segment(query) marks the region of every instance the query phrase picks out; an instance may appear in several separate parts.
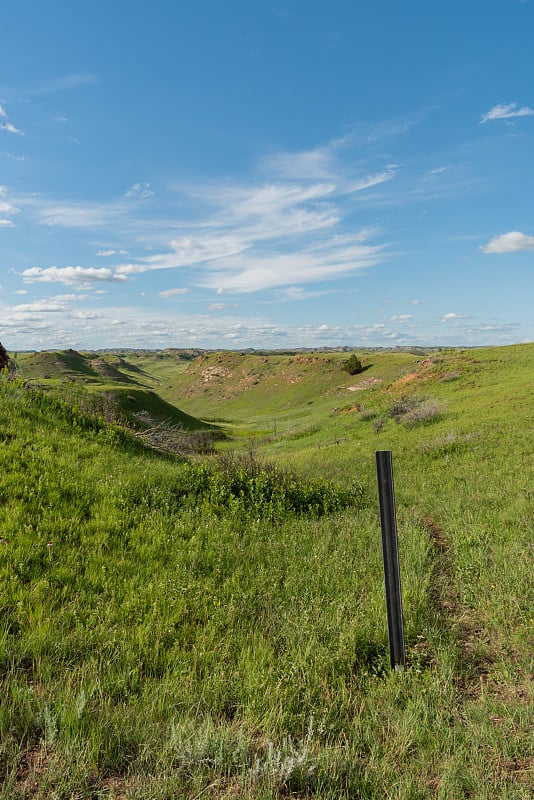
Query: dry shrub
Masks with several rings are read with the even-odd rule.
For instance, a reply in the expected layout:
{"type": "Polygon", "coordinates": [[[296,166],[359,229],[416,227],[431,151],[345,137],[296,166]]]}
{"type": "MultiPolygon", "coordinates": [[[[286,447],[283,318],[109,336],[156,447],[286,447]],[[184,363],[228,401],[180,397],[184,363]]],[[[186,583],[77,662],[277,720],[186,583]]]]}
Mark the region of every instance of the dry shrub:
{"type": "Polygon", "coordinates": [[[408,397],[395,402],[390,411],[390,416],[397,422],[409,426],[421,423],[426,423],[436,419],[442,415],[442,409],[438,400],[430,398],[423,400],[413,397],[408,397]]]}

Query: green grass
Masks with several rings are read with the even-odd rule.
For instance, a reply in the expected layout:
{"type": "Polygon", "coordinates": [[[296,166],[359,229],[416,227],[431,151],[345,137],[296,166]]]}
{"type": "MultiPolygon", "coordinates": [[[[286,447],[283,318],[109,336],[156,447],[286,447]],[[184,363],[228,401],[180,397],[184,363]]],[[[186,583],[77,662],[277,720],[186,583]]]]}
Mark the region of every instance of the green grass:
{"type": "MultiPolygon", "coordinates": [[[[235,439],[221,443],[221,456],[187,463],[143,448],[130,434],[88,416],[52,395],[2,380],[0,387],[0,755],[1,797],[272,798],[531,798],[533,785],[533,669],[534,619],[532,526],[534,438],[531,419],[534,346],[428,353],[361,353],[366,371],[354,377],[341,370],[346,353],[284,355],[214,354],[176,364],[177,354],[105,354],[113,367],[156,388],[160,397],[199,419],[222,418],[235,439]],[[389,670],[374,460],[375,449],[393,450],[408,668],[402,675],[389,670]],[[287,479],[301,497],[340,497],[327,513],[283,503],[272,513],[273,492],[288,498],[287,479]],[[430,401],[439,413],[407,419],[390,414],[396,403],[408,400],[419,410],[430,401]],[[359,488],[354,505],[342,492],[353,480],[359,488]],[[205,383],[207,368],[220,371],[205,383]]],[[[87,373],[76,385],[94,391],[93,377],[87,373]]]]}

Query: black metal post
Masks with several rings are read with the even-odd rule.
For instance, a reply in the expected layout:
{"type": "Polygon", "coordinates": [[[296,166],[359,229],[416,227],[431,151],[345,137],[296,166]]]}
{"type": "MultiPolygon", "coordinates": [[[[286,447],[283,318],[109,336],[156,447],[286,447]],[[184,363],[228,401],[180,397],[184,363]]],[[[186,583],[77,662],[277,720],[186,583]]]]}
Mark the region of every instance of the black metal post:
{"type": "Polygon", "coordinates": [[[376,458],[383,556],[390,657],[391,668],[396,670],[405,668],[406,664],[403,623],[402,602],[399,561],[392,461],[391,451],[376,451],[376,458]]]}

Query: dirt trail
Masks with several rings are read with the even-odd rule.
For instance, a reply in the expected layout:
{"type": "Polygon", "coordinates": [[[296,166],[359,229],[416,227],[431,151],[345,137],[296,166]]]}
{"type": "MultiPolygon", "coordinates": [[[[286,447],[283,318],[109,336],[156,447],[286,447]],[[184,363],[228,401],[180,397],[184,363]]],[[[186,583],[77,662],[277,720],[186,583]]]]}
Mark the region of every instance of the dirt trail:
{"type": "Polygon", "coordinates": [[[460,701],[479,697],[486,682],[489,666],[494,659],[495,655],[485,632],[477,622],[471,609],[463,604],[456,585],[451,548],[446,532],[431,516],[416,511],[417,517],[428,533],[433,549],[433,562],[431,594],[436,612],[442,626],[449,631],[452,640],[458,642],[458,672],[457,685],[460,701]]]}

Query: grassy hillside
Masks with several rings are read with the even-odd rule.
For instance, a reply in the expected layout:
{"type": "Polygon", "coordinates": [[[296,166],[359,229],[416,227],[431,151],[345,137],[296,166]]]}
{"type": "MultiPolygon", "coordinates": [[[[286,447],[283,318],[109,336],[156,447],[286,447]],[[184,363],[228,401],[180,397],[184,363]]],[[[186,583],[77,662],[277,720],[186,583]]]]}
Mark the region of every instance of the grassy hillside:
{"type": "Polygon", "coordinates": [[[158,384],[157,378],[123,358],[120,354],[82,353],[72,350],[53,352],[25,353],[18,355],[15,361],[17,374],[25,380],[36,382],[51,394],[68,401],[88,413],[92,413],[136,430],[142,430],[162,423],[187,431],[208,430],[211,426],[188,414],[163,399],[153,388],[158,384]]]}
{"type": "Polygon", "coordinates": [[[422,353],[361,352],[365,372],[352,377],[342,370],[345,353],[253,354],[79,354],[55,361],[58,372],[40,377],[52,395],[3,378],[0,384],[0,753],[1,797],[272,798],[531,798],[534,784],[533,426],[534,346],[422,353]],[[59,387],[98,392],[103,380],[95,362],[100,358],[133,383],[112,378],[113,391],[141,392],[204,420],[221,420],[234,439],[220,444],[221,455],[188,462],[148,451],[129,435],[59,400],[59,387]],[[408,666],[402,675],[389,670],[374,458],[375,449],[393,450],[408,666]]]}

